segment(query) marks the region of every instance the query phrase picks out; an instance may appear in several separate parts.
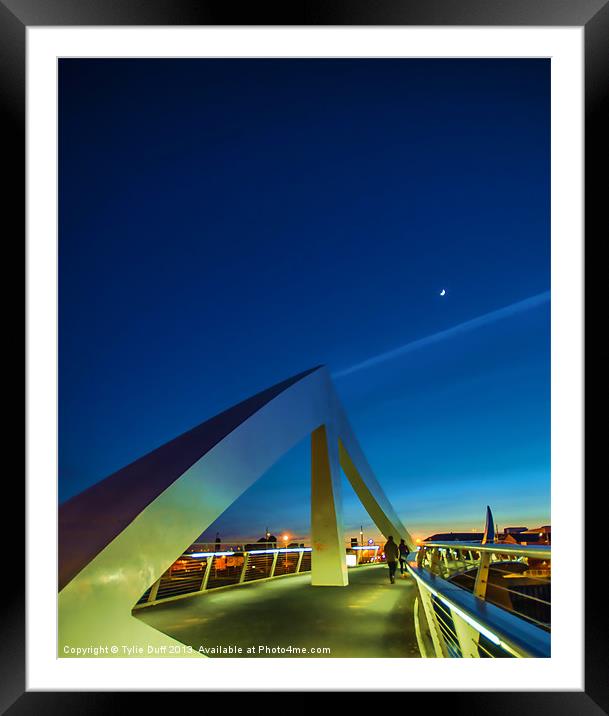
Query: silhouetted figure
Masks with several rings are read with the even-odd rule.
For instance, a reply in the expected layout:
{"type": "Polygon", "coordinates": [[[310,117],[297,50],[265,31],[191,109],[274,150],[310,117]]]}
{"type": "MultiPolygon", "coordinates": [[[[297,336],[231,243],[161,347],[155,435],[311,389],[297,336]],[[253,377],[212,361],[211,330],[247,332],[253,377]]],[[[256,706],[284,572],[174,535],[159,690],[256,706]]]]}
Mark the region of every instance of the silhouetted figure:
{"type": "Polygon", "coordinates": [[[407,558],[409,551],[407,546],[402,538],[398,547],[399,553],[399,562],[401,574],[403,575],[405,571],[405,566],[407,558]]]}
{"type": "Polygon", "coordinates": [[[217,531],[216,535],[214,552],[215,550],[216,552],[221,551],[221,540],[220,535],[217,531]]]}
{"type": "Polygon", "coordinates": [[[399,553],[398,547],[395,543],[391,535],[387,537],[387,541],[383,548],[383,550],[389,570],[390,583],[391,581],[392,585],[395,581],[395,575],[399,553]]]}

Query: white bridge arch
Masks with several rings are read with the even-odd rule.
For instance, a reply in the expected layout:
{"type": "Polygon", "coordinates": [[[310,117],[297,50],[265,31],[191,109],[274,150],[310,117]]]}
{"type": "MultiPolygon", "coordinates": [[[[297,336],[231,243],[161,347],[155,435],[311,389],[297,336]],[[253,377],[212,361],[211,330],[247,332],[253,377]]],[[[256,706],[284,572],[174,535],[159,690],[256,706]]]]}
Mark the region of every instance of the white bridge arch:
{"type": "MultiPolygon", "coordinates": [[[[217,517],[292,447],[311,434],[312,459],[311,526],[312,552],[311,581],[314,586],[346,586],[348,581],[342,523],[340,466],[380,533],[404,539],[411,550],[415,543],[397,516],[372,471],[351,428],[326,368],[322,366],[298,375],[252,397],[164,445],[67,501],[59,509],[59,656],[77,656],[72,649],[93,644],[124,644],[159,647],[178,643],[132,616],[131,610],[140,597],[217,517]]],[[[146,653],[133,656],[156,656],[146,653]]]]}

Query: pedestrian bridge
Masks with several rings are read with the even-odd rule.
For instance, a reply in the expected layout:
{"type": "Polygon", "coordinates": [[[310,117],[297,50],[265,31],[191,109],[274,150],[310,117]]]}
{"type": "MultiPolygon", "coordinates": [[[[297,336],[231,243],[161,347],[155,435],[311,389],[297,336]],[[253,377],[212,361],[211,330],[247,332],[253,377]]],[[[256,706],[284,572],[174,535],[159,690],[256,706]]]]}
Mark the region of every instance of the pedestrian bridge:
{"type": "Polygon", "coordinates": [[[131,644],[130,656],[174,655],[200,657],[212,648],[262,646],[298,649],[330,649],[310,656],[544,657],[550,654],[549,548],[522,552],[517,545],[494,545],[494,526],[489,509],[482,543],[430,544],[410,556],[407,578],[392,585],[379,565],[349,567],[355,555],[345,553],[341,506],[341,469],[380,533],[414,549],[414,541],[388,499],[366,459],[325,368],[319,367],[288,379],[236,405],[149,453],[59,506],[58,656],[86,653],[90,645],[131,644]],[[311,442],[311,542],[296,549],[262,550],[248,547],[223,553],[184,554],[196,539],[288,450],[308,436],[311,442]],[[198,559],[205,560],[186,574],[174,574],[174,566],[198,559]],[[185,654],[176,648],[179,644],[197,647],[185,654]]]}
{"type": "Polygon", "coordinates": [[[387,568],[382,562],[377,547],[347,547],[347,558],[359,565],[349,569],[348,586],[311,586],[311,547],[245,550],[238,546],[203,552],[194,549],[183,555],[139,598],[132,615],[180,647],[150,651],[148,655],[179,655],[258,658],[323,657],[422,657],[483,658],[548,657],[550,653],[550,548],[546,546],[524,546],[490,541],[495,528],[489,511],[484,540],[477,542],[426,542],[405,561],[405,572],[391,585],[387,568]]]}
{"type": "Polygon", "coordinates": [[[415,630],[413,609],[417,591],[413,577],[397,578],[395,584],[390,585],[386,565],[366,565],[349,570],[349,586],[311,588],[311,573],[306,573],[222,588],[133,611],[135,616],[153,628],[211,658],[235,657],[268,658],[321,658],[420,657],[415,630]]]}

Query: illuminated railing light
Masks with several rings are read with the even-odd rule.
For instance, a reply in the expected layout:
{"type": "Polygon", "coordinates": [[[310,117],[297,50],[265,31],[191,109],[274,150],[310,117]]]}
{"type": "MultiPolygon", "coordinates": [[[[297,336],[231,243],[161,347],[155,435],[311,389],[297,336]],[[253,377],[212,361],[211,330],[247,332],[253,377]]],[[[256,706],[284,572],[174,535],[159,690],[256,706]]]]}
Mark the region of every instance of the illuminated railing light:
{"type": "Polygon", "coordinates": [[[504,649],[506,651],[512,654],[513,656],[518,657],[520,656],[514,649],[502,641],[499,642],[500,647],[504,649]]]}
{"type": "Polygon", "coordinates": [[[209,557],[220,556],[231,556],[235,554],[235,552],[202,552],[198,553],[192,553],[185,556],[195,558],[209,557]]]}
{"type": "Polygon", "coordinates": [[[304,552],[308,552],[312,551],[312,547],[306,548],[281,548],[262,550],[253,550],[248,552],[248,554],[252,555],[265,554],[284,553],[297,552],[295,553],[304,552]]]}
{"type": "Polygon", "coordinates": [[[429,586],[417,576],[414,575],[418,582],[424,586],[428,591],[441,601],[471,626],[490,640],[497,645],[513,653],[516,653],[506,645],[493,633],[453,604],[442,596],[435,590],[429,586]]]}
{"type": "Polygon", "coordinates": [[[450,610],[456,613],[471,626],[490,640],[497,645],[500,646],[502,642],[496,635],[484,627],[479,623],[440,595],[436,595],[442,602],[448,606],[450,610]]]}
{"type": "Polygon", "coordinates": [[[379,549],[379,545],[374,545],[370,546],[354,546],[350,549],[357,550],[374,550],[374,551],[379,549]]]}

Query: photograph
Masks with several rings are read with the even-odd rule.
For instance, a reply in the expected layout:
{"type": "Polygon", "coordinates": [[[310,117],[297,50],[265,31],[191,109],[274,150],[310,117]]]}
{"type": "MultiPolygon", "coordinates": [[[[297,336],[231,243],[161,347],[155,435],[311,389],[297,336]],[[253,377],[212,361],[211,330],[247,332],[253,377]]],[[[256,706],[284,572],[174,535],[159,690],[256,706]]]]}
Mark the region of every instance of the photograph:
{"type": "Polygon", "coordinates": [[[589,311],[603,287],[588,271],[606,234],[604,183],[609,101],[609,0],[409,2],[394,0],[227,6],[204,0],[86,0],[0,0],[0,103],[6,120],[4,220],[25,236],[25,468],[23,498],[6,498],[6,532],[21,555],[9,563],[0,628],[0,713],[11,716],[121,713],[151,701],[156,709],[220,694],[388,692],[411,708],[455,711],[592,716],[609,714],[606,668],[607,619],[597,570],[605,504],[593,450],[603,421],[591,420],[585,372],[592,355],[589,311]]]}
{"type": "Polygon", "coordinates": [[[57,61],[57,380],[57,659],[293,659],[552,658],[551,308],[553,304],[551,175],[552,61],[550,57],[61,57],[57,61]]]}

